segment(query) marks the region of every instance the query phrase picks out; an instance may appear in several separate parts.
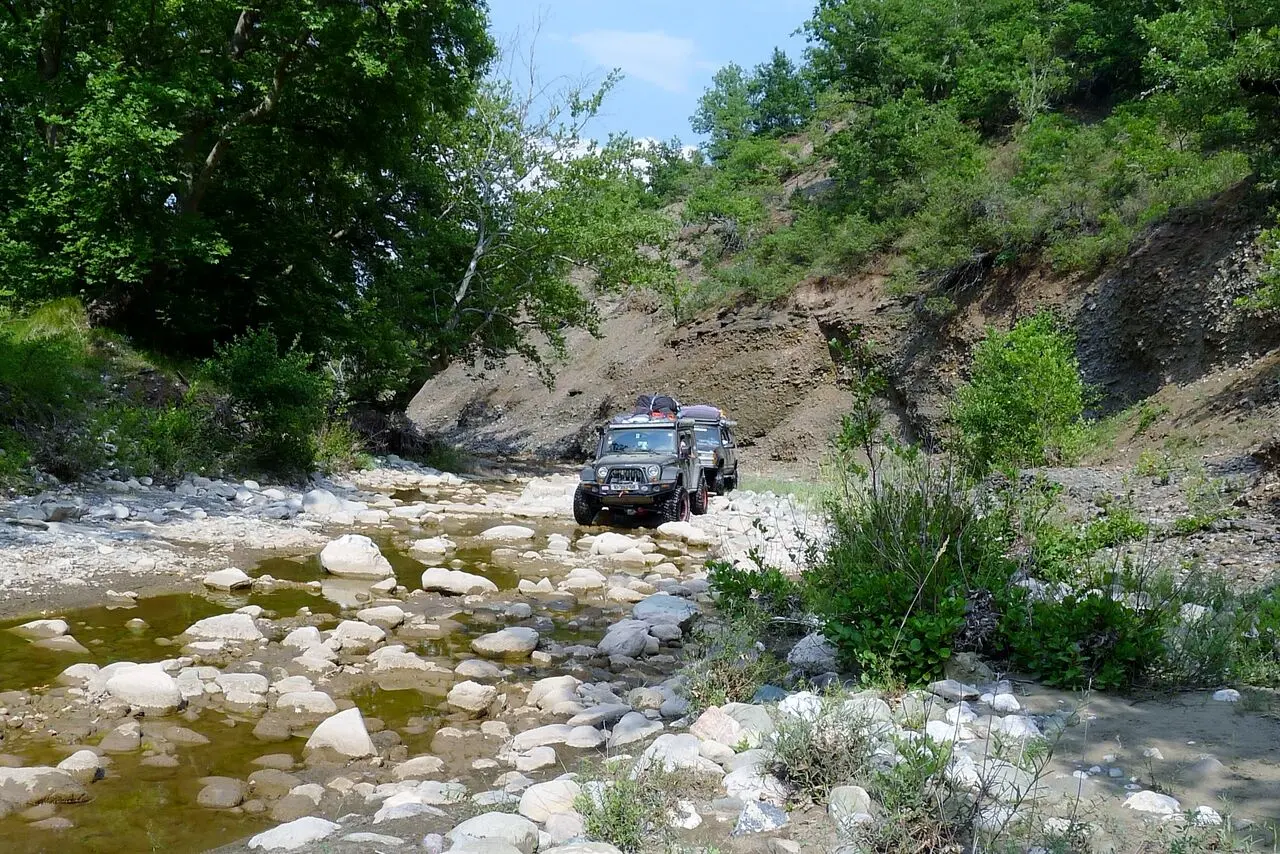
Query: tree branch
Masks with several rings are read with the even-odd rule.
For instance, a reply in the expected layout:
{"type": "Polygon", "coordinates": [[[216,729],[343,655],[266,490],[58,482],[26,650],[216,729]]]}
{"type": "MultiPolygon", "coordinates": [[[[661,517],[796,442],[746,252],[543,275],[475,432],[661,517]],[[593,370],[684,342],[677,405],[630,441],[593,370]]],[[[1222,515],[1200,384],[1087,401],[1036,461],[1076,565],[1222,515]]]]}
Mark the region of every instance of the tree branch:
{"type": "Polygon", "coordinates": [[[259,17],[258,11],[245,9],[240,14],[231,37],[229,47],[231,57],[237,61],[242,59],[248,48],[250,39],[259,17]]]}
{"type": "Polygon", "coordinates": [[[214,173],[224,158],[231,143],[230,134],[236,127],[253,124],[264,120],[277,110],[280,96],[288,76],[289,67],[300,54],[302,47],[310,36],[310,31],[306,31],[289,51],[282,56],[276,66],[270,87],[259,102],[223,126],[219,136],[197,173],[192,177],[189,194],[183,205],[184,212],[193,213],[197,211],[208,188],[214,173]]]}

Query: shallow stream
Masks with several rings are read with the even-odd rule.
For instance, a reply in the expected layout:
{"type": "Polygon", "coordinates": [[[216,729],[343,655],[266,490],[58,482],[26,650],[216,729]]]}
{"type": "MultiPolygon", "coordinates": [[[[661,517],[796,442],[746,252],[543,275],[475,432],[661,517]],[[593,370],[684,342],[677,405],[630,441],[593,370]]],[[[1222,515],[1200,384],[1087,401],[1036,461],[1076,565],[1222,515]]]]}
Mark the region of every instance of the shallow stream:
{"type": "MultiPolygon", "coordinates": [[[[74,751],[94,746],[107,726],[120,724],[70,701],[76,691],[58,683],[59,674],[73,663],[152,662],[182,656],[181,634],[198,620],[255,605],[277,626],[273,639],[302,624],[328,630],[363,606],[394,603],[426,618],[427,629],[389,631],[387,639],[450,671],[461,660],[476,657],[469,645],[475,636],[511,625],[529,625],[554,644],[595,643],[609,623],[624,615],[625,605],[592,598],[596,605],[584,608],[574,597],[556,593],[527,595],[514,592],[521,578],[561,577],[577,563],[537,551],[552,533],[575,538],[583,533],[564,519],[520,520],[536,530],[535,545],[484,542],[477,534],[503,520],[490,517],[450,519],[420,527],[405,523],[349,529],[372,537],[390,562],[399,585],[417,592],[423,570],[434,564],[488,577],[502,591],[479,602],[423,593],[388,597],[370,593],[369,583],[326,577],[316,554],[278,555],[242,569],[257,580],[269,575],[274,581],[230,594],[195,590],[68,611],[57,610],[0,623],[0,708],[12,718],[0,741],[0,765],[53,765],[74,751]],[[83,652],[44,649],[8,630],[36,616],[64,618],[83,652]],[[444,534],[459,545],[444,557],[417,559],[406,548],[412,538],[444,534]]],[[[159,718],[141,717],[143,749],[104,756],[105,777],[87,787],[93,800],[83,804],[38,807],[0,819],[0,850],[8,854],[34,854],[58,850],[85,852],[159,851],[181,854],[217,847],[277,823],[265,812],[207,809],[196,804],[203,778],[218,776],[246,780],[264,756],[310,782],[303,737],[267,741],[254,734],[263,709],[235,710],[214,704],[159,718]],[[165,736],[178,726],[207,738],[203,745],[165,736]]],[[[432,743],[433,734],[451,718],[443,700],[452,680],[385,678],[343,671],[314,681],[343,707],[359,706],[372,734],[392,729],[399,756],[411,757],[433,752],[447,762],[440,777],[486,786],[495,771],[477,775],[463,756],[452,762],[446,748],[432,743]]],[[[288,655],[272,644],[247,661],[198,660],[232,671],[263,673],[273,682],[287,672],[288,655]]],[[[511,672],[502,683],[519,684],[567,671],[545,662],[505,663],[511,672]]],[[[408,492],[395,497],[409,502],[420,497],[408,492]]],[[[328,538],[348,531],[325,529],[328,538]]]]}

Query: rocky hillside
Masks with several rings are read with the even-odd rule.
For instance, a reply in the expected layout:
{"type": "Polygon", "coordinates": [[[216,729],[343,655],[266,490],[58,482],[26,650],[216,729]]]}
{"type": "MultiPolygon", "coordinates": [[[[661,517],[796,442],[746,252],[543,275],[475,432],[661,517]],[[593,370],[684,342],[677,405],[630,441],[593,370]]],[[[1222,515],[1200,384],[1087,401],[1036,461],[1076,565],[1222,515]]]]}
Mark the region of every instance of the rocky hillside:
{"type": "Polygon", "coordinates": [[[1145,233],[1128,255],[1095,275],[1059,275],[1046,266],[980,269],[972,284],[954,284],[939,291],[958,307],[941,320],[929,314],[924,296],[898,297],[887,288],[888,275],[810,278],[777,302],[734,305],[678,325],[642,296],[606,303],[600,337],[572,333],[568,360],[558,368],[555,388],[545,388],[534,371],[514,359],[489,372],[456,364],[423,387],[409,408],[410,417],[424,429],[440,432],[472,451],[581,457],[595,426],[642,392],[667,389],[683,399],[713,401],[726,407],[739,421],[754,464],[760,468],[813,470],[847,402],[828,341],[869,336],[890,379],[889,406],[905,436],[928,437],[944,426],[948,399],[964,375],[970,350],[988,326],[1003,328],[1040,307],[1054,307],[1075,326],[1084,377],[1098,388],[1100,413],[1112,414],[1152,396],[1162,416],[1156,429],[1122,439],[1114,453],[1181,431],[1241,449],[1257,442],[1280,407],[1276,346],[1280,345],[1280,325],[1234,308],[1235,299],[1255,288],[1260,258],[1255,242],[1267,213],[1244,184],[1206,204],[1177,213],[1145,233]]]}

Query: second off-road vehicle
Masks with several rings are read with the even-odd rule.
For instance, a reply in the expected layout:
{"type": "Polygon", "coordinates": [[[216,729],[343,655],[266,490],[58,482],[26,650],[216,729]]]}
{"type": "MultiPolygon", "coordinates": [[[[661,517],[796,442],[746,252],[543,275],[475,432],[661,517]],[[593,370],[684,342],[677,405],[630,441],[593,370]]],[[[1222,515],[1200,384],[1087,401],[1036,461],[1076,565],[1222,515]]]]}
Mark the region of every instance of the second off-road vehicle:
{"type": "Polygon", "coordinates": [[[654,515],[662,521],[686,521],[691,513],[701,515],[707,511],[708,491],[696,452],[695,423],[692,419],[677,419],[673,407],[671,411],[653,411],[614,417],[603,430],[594,460],[582,469],[573,504],[575,521],[583,525],[591,524],[602,509],[631,516],[654,515]]]}
{"type": "Polygon", "coordinates": [[[695,446],[708,490],[713,494],[724,495],[738,486],[739,464],[736,443],[733,433],[736,422],[729,420],[719,408],[708,405],[690,405],[678,409],[678,417],[682,419],[693,419],[695,423],[695,446]]]}

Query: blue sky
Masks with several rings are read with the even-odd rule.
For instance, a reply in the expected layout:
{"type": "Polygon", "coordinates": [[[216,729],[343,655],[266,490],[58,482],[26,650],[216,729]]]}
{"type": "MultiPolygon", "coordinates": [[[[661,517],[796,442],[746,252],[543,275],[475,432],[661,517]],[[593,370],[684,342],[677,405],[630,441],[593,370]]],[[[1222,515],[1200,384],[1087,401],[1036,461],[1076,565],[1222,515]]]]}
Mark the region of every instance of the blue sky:
{"type": "Polygon", "coordinates": [[[492,26],[499,45],[508,45],[516,35],[523,35],[526,47],[536,19],[542,18],[535,51],[538,72],[544,80],[561,77],[601,79],[612,67],[620,67],[626,77],[604,104],[604,110],[587,133],[601,140],[613,131],[666,140],[676,135],[686,142],[698,141],[688,124],[698,98],[718,68],[732,61],[748,68],[766,59],[776,45],[798,60],[804,47],[803,37],[790,35],[812,14],[812,0],[637,0],[490,0],[492,26]]]}

